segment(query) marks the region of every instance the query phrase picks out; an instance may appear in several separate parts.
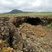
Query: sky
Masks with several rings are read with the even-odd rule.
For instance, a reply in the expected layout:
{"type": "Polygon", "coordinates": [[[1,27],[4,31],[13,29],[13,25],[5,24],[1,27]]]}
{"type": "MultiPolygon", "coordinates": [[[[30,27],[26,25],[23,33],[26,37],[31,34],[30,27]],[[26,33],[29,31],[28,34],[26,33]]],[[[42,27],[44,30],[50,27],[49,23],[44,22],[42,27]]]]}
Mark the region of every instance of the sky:
{"type": "Polygon", "coordinates": [[[18,9],[23,11],[27,11],[30,12],[28,11],[33,12],[45,12],[43,11],[48,12],[46,11],[51,12],[52,12],[52,0],[0,0],[0,13],[3,13],[8,12],[14,9],[18,9]]]}

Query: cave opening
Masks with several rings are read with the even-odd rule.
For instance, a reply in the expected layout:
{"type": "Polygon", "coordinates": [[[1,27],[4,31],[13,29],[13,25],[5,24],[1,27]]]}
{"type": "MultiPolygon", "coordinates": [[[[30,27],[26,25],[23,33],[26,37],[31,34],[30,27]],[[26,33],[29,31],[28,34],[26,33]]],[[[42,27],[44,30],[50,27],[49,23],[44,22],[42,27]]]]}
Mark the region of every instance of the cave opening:
{"type": "Polygon", "coordinates": [[[14,22],[13,20],[13,24],[17,27],[21,27],[19,26],[22,25],[24,23],[30,24],[33,25],[42,25],[42,22],[40,18],[38,17],[32,18],[34,17],[26,17],[22,18],[17,18],[14,22]]]}
{"type": "Polygon", "coordinates": [[[37,26],[38,25],[46,26],[47,25],[51,23],[52,23],[52,20],[48,20],[47,18],[43,19],[45,18],[35,17],[31,17],[27,16],[29,17],[19,17],[21,18],[17,17],[16,20],[13,21],[13,23],[16,27],[20,27],[20,24],[21,26],[24,22],[25,23],[37,26]]]}
{"type": "Polygon", "coordinates": [[[38,17],[34,18],[27,18],[25,22],[30,24],[33,25],[41,25],[42,22],[40,18],[38,17]]]}

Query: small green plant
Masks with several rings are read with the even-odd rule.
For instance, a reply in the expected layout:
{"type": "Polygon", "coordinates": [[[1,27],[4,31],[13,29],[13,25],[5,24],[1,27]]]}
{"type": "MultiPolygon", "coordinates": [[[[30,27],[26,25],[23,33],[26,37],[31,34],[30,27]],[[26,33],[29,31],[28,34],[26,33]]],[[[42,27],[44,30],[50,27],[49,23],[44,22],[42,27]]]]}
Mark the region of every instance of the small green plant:
{"type": "Polygon", "coordinates": [[[52,28],[52,23],[46,26],[49,28],[52,28]]]}

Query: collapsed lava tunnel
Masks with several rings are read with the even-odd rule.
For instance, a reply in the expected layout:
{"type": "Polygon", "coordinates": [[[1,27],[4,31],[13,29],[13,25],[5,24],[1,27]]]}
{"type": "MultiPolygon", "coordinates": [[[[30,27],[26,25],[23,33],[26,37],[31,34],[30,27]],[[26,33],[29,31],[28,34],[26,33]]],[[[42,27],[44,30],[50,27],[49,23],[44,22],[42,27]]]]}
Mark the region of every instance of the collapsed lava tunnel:
{"type": "Polygon", "coordinates": [[[17,27],[19,27],[21,24],[26,23],[33,25],[43,25],[41,26],[46,25],[47,25],[51,23],[52,23],[52,20],[48,20],[50,18],[46,19],[48,18],[44,18],[34,17],[24,16],[26,17],[23,16],[21,17],[15,17],[13,21],[12,19],[12,23],[17,27]]]}
{"type": "Polygon", "coordinates": [[[33,25],[40,25],[42,22],[40,18],[36,17],[37,18],[27,18],[25,22],[30,24],[33,25]]]}

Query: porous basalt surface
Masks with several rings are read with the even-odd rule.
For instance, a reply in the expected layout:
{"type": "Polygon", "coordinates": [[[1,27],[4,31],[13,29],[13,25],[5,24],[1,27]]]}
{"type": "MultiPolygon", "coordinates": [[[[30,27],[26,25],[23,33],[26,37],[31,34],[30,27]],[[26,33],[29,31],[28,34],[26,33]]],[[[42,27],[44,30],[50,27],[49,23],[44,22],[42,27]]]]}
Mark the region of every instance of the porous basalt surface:
{"type": "Polygon", "coordinates": [[[21,17],[15,17],[12,19],[13,18],[4,17],[0,17],[0,52],[52,52],[52,29],[49,29],[46,27],[47,25],[52,23],[52,19],[48,18],[50,19],[44,18],[39,18],[37,17],[35,18],[27,16],[23,16],[21,17]]]}

